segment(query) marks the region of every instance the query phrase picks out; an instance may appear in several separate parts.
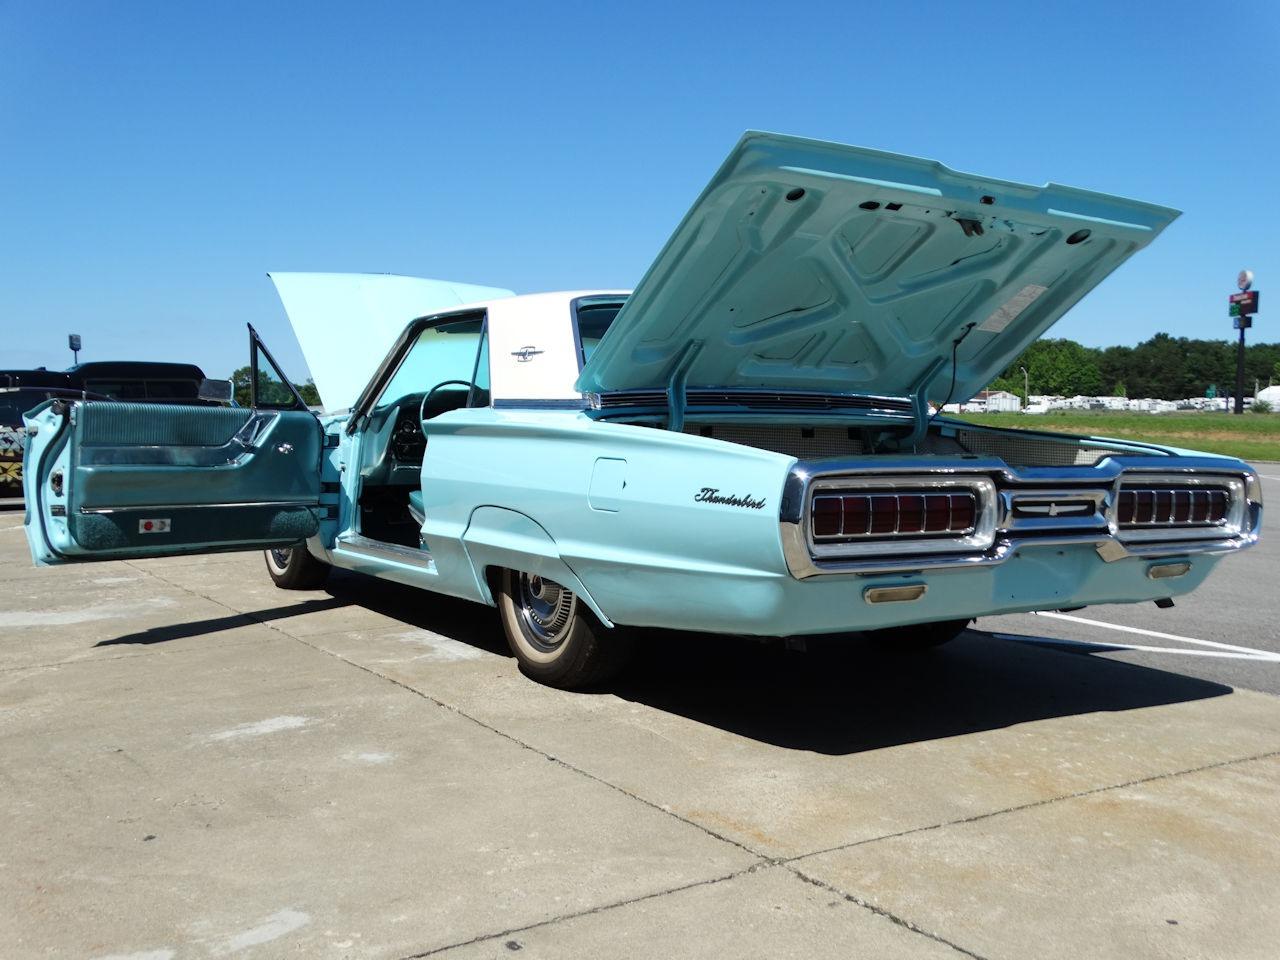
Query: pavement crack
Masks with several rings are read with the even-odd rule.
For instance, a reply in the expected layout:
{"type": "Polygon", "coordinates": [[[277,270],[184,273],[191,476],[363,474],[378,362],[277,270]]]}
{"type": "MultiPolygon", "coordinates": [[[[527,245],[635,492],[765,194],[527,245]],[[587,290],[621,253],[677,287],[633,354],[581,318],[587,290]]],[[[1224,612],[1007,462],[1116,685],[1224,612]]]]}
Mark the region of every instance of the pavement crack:
{"type": "Polygon", "coordinates": [[[1171,771],[1030,802],[970,816],[941,822],[850,842],[778,860],[780,864],[789,865],[799,861],[866,845],[946,828],[978,822],[1007,814],[1030,810],[1057,803],[1202,772],[1255,761],[1280,757],[1280,749],[1258,754],[1228,759],[1181,770],[1171,771]]]}
{"type": "Polygon", "coordinates": [[[924,929],[884,908],[826,882],[806,874],[792,866],[784,866],[787,870],[801,880],[841,897],[846,901],[867,910],[877,916],[881,917],[906,930],[944,945],[973,960],[987,960],[981,955],[973,952],[942,936],[924,929]]]}
{"type": "Polygon", "coordinates": [[[266,627],[313,650],[387,682],[454,714],[490,732],[563,768],[603,786],[711,837],[734,847],[755,858],[759,864],[772,864],[774,859],[736,840],[679,814],[667,807],[640,796],[615,783],[574,765],[486,722],[455,705],[439,699],[404,682],[284,630],[274,622],[259,618],[251,611],[237,610],[224,602],[167,579],[149,570],[143,571],[169,585],[249,618],[266,627]]]}
{"type": "Polygon", "coordinates": [[[492,933],[482,934],[465,941],[461,941],[403,956],[399,960],[418,960],[447,951],[542,928],[578,918],[599,914],[630,905],[655,899],[693,889],[714,885],[765,869],[771,868],[772,864],[763,862],[721,876],[692,882],[564,914],[518,927],[492,933]]]}

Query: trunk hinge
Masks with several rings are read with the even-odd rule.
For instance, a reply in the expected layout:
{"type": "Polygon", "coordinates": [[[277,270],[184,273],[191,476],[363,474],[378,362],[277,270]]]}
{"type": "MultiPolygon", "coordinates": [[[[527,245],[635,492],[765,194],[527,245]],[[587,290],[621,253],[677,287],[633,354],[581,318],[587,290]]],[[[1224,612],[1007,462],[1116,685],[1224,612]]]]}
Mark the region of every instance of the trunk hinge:
{"type": "Polygon", "coordinates": [[[668,422],[668,429],[677,432],[682,431],[687,403],[687,380],[689,369],[706,341],[696,340],[686,344],[673,367],[667,384],[668,422]]]}
{"type": "Polygon", "coordinates": [[[912,432],[904,445],[908,445],[914,450],[926,434],[929,421],[929,413],[927,392],[932,382],[944,366],[946,361],[938,356],[928,367],[924,373],[912,388],[910,394],[913,410],[914,423],[912,432]]]}
{"type": "MultiPolygon", "coordinates": [[[[938,357],[928,367],[912,389],[911,396],[913,406],[914,424],[912,432],[907,440],[914,451],[926,434],[930,420],[928,409],[928,390],[932,382],[947,363],[943,357],[938,357]]],[[[958,348],[976,326],[976,322],[968,322],[953,341],[950,359],[952,373],[952,386],[939,409],[951,402],[958,360],[958,348]]]]}

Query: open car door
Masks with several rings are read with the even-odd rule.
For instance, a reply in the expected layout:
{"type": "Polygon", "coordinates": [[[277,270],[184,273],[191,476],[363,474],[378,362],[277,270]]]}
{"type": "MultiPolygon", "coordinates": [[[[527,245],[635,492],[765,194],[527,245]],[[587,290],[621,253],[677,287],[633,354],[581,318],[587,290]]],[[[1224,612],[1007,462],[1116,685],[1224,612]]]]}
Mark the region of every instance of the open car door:
{"type": "Polygon", "coordinates": [[[61,399],[46,402],[24,416],[27,438],[24,462],[25,529],[34,559],[40,565],[290,546],[316,534],[319,528],[323,432],[318,419],[307,407],[250,327],[251,407],[180,405],[61,399]]]}

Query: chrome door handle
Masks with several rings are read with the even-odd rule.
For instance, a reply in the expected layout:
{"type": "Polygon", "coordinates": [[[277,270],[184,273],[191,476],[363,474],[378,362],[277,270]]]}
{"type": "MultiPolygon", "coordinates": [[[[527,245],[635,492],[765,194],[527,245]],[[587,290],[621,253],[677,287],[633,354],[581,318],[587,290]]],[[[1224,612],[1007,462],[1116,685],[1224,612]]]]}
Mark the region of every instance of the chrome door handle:
{"type": "Polygon", "coordinates": [[[286,442],[279,444],[276,448],[277,452],[281,454],[290,454],[295,450],[292,444],[286,442]]]}

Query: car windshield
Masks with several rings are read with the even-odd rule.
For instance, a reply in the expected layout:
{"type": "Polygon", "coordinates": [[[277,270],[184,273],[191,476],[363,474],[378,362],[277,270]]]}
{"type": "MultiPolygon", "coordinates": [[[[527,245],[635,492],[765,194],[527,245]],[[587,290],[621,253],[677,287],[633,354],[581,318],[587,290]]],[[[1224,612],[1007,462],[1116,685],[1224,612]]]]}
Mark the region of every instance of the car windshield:
{"type": "Polygon", "coordinates": [[[411,394],[420,393],[447,381],[470,383],[474,371],[477,377],[476,387],[480,390],[488,389],[488,372],[487,355],[480,356],[481,364],[477,365],[477,352],[481,349],[482,319],[468,319],[435,325],[424,329],[402,360],[399,367],[381,395],[379,405],[391,403],[411,394]]]}
{"type": "Polygon", "coordinates": [[[622,308],[625,301],[614,298],[606,300],[585,299],[578,301],[575,319],[581,351],[580,363],[585,364],[622,308]]]}

